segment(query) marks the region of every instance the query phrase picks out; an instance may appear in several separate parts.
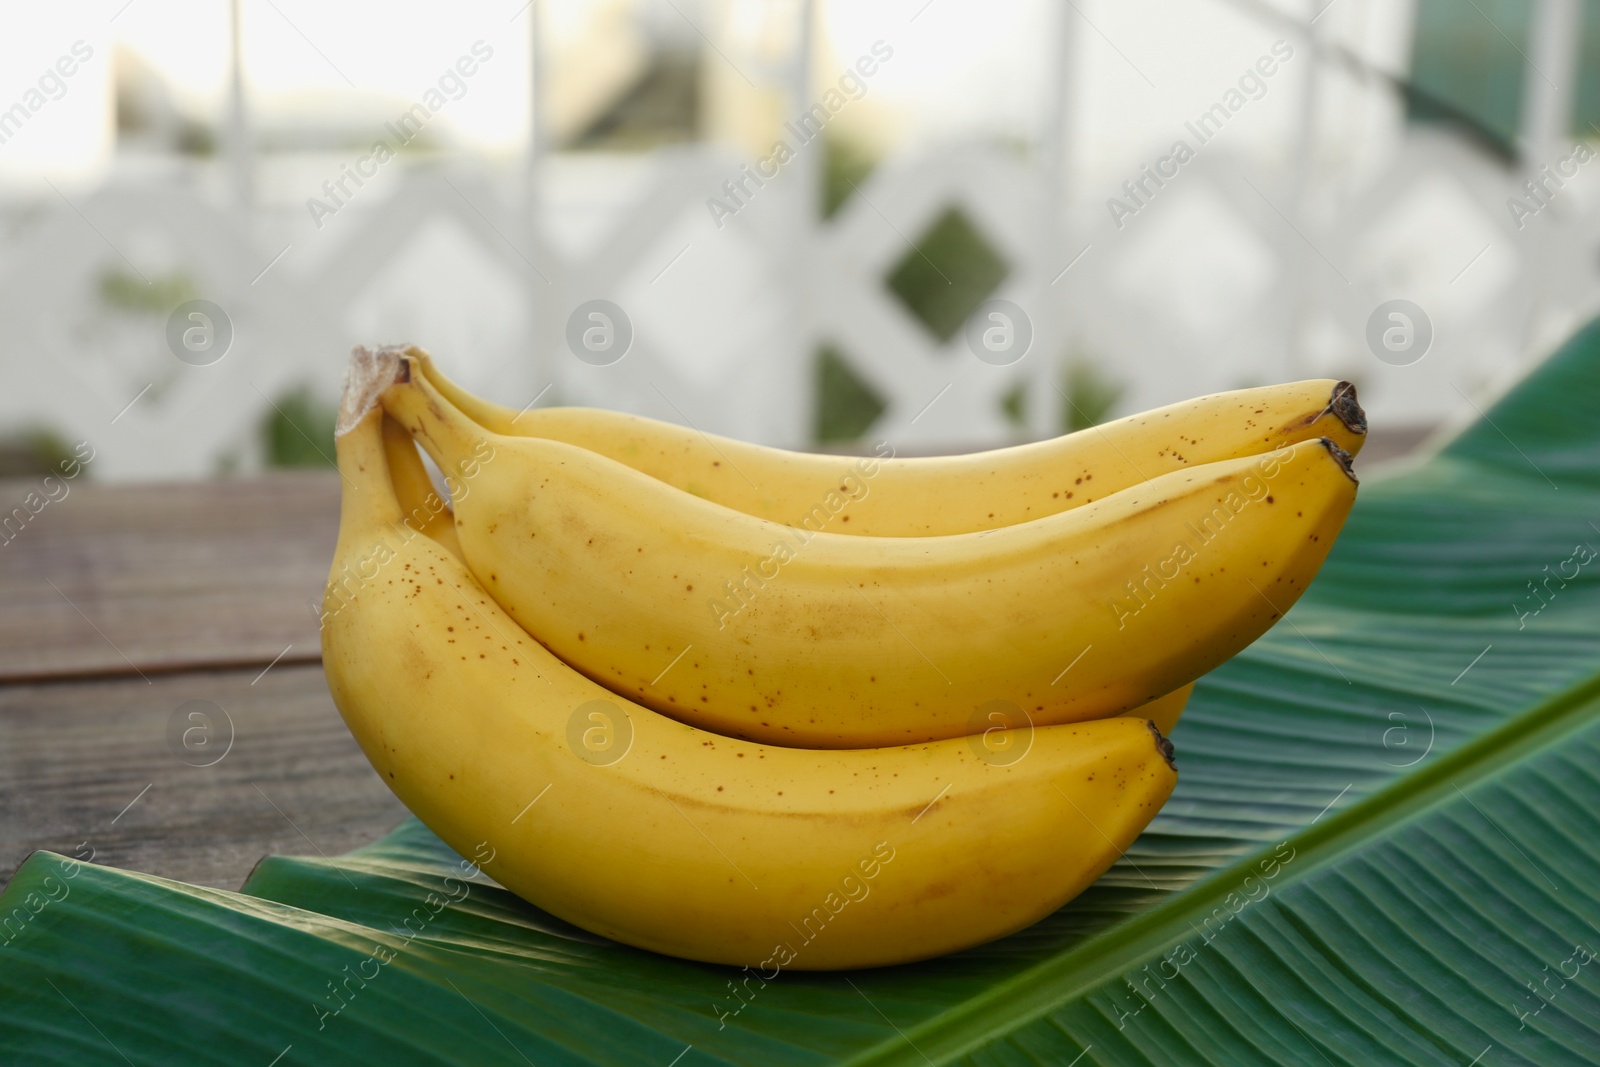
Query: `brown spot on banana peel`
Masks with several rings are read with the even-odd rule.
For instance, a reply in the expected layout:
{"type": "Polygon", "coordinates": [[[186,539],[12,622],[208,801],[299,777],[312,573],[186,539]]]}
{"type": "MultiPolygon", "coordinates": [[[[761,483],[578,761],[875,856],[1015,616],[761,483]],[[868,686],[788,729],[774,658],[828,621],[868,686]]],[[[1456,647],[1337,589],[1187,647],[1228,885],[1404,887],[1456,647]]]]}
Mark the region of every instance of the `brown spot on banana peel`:
{"type": "Polygon", "coordinates": [[[1348,381],[1340,381],[1334,386],[1328,406],[1319,415],[1332,413],[1353,433],[1365,436],[1368,426],[1366,416],[1358,401],[1355,385],[1348,381]]]}
{"type": "Polygon", "coordinates": [[[1339,465],[1341,469],[1352,482],[1359,485],[1359,480],[1353,469],[1353,461],[1351,455],[1330,439],[1324,437],[1319,439],[1320,443],[1327,449],[1332,457],[1339,465]]]}
{"type": "Polygon", "coordinates": [[[1153,736],[1156,747],[1170,768],[1175,771],[1177,770],[1174,756],[1175,750],[1171,741],[1162,734],[1153,722],[1147,720],[1146,724],[1153,736]]]}

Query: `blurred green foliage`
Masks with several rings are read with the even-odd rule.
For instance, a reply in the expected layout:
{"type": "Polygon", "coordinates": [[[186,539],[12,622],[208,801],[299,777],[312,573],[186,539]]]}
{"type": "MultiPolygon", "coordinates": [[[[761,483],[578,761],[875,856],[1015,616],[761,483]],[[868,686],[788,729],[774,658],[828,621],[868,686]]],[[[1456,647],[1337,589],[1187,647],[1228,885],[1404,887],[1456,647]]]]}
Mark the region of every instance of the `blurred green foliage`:
{"type": "Polygon", "coordinates": [[[191,279],[182,272],[153,277],[149,282],[135,273],[119,269],[108,269],[101,274],[99,280],[99,294],[103,302],[113,308],[127,312],[165,316],[180,304],[196,296],[196,289],[191,279]]]}
{"type": "Polygon", "coordinates": [[[888,287],[940,342],[949,341],[963,326],[974,310],[997,289],[1008,273],[1008,267],[959,208],[948,208],[901,259],[887,279],[888,287]]]}
{"type": "Polygon", "coordinates": [[[179,152],[189,155],[209,158],[215,155],[217,148],[217,131],[211,126],[191,120],[187,120],[182,123],[177,135],[177,147],[179,152]]]}
{"type": "Polygon", "coordinates": [[[815,363],[816,385],[816,405],[814,414],[813,437],[817,443],[838,443],[855,441],[862,437],[883,412],[887,404],[853,371],[835,346],[823,345],[818,352],[815,363]]]}
{"type": "Polygon", "coordinates": [[[1027,417],[1027,391],[1025,382],[1019,381],[1001,398],[1001,410],[1008,423],[1014,428],[1020,430],[1026,429],[1027,417]]]}
{"type": "Polygon", "coordinates": [[[261,428],[265,461],[270,468],[306,468],[329,467],[334,465],[334,433],[337,417],[337,405],[318,399],[308,386],[302,386],[277,398],[263,421],[261,428]]]}
{"type": "Polygon", "coordinates": [[[1085,356],[1077,355],[1068,360],[1063,377],[1065,399],[1062,405],[1061,427],[1063,432],[1071,432],[1100,424],[1108,418],[1125,392],[1125,385],[1111,379],[1100,371],[1095,363],[1085,356]]]}
{"type": "MultiPolygon", "coordinates": [[[[68,441],[50,428],[34,427],[0,436],[0,478],[14,478],[35,477],[61,473],[63,465],[76,458],[68,441]]],[[[80,472],[88,472],[88,465],[79,465],[80,472]]]]}
{"type": "Polygon", "coordinates": [[[824,138],[824,171],[822,181],[822,195],[821,214],[824,219],[832,217],[855,193],[857,188],[871,173],[877,162],[870,151],[854,140],[831,135],[824,138]]]}

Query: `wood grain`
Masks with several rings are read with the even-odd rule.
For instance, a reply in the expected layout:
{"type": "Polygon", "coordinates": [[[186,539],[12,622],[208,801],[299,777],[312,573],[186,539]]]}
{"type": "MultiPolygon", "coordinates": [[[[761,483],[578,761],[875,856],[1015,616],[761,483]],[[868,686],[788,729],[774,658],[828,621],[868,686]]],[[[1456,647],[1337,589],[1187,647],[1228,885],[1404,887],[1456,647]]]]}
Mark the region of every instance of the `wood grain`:
{"type": "MultiPolygon", "coordinates": [[[[337,533],[339,479],[335,473],[316,471],[249,480],[165,485],[109,486],[71,482],[68,494],[0,534],[0,682],[112,674],[147,675],[199,667],[265,665],[288,648],[280,665],[320,661],[317,622],[310,605],[323,588],[337,533]]],[[[37,482],[0,481],[0,517],[22,504],[37,482]]]]}
{"type": "Polygon", "coordinates": [[[280,664],[253,683],[257,671],[195,672],[144,680],[132,678],[0,687],[0,886],[32,850],[42,848],[86,859],[90,847],[96,862],[214,887],[237,889],[258,859],[270,852],[332,856],[375,840],[399,823],[407,813],[371,769],[332,704],[320,666],[285,667],[280,664]],[[213,704],[211,733],[192,733],[185,749],[181,729],[200,729],[204,720],[186,719],[189,700],[213,704]],[[196,766],[222,754],[230,722],[233,745],[212,766],[196,766]],[[180,726],[169,739],[169,723],[176,715],[180,726]]]}

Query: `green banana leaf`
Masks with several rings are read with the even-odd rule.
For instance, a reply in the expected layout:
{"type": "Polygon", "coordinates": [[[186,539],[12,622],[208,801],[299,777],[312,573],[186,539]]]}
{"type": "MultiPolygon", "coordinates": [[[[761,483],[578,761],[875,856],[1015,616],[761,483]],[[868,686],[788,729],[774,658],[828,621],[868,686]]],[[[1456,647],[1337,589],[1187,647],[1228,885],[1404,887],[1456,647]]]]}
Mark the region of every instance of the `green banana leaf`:
{"type": "Polygon", "coordinates": [[[622,1064],[1172,1064],[1578,1064],[1600,1059],[1600,816],[1600,560],[1600,336],[1600,323],[1586,328],[1439,454],[1362,488],[1355,512],[1317,583],[1274,631],[1202,681],[1175,735],[1181,782],[1155,823],[1096,886],[1043,922],[1008,939],[926,964],[844,974],[782,973],[775,979],[638,952],[565,925],[495,886],[413,820],[373,845],[337,859],[268,857],[234,894],[34,853],[0,896],[0,1061],[23,1062],[622,1064]]]}

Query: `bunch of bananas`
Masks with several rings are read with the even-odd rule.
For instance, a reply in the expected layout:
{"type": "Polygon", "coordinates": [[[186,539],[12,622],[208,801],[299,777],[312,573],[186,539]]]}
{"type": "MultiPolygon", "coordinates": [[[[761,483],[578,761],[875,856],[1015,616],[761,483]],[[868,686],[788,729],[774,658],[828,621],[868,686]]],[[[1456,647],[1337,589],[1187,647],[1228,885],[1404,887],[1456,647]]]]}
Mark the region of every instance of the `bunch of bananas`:
{"type": "Polygon", "coordinates": [[[533,904],[599,935],[681,957],[771,970],[867,967],[926,958],[983,942],[1034,923],[1098,879],[1157,813],[1177,781],[1167,739],[1195,680],[1256,639],[1299,597],[1320,567],[1355,498],[1351,460],[1366,424],[1348,383],[1310,381],[1206,397],[1037,444],[948,459],[842,458],[764,449],[621,413],[561,408],[511,412],[464,393],[415,348],[357,349],[342,406],[337,449],[345,489],[338,546],[323,606],[324,663],[335,702],[377,772],[436,834],[533,904]],[[436,495],[417,446],[443,471],[450,501],[436,495]]]}

